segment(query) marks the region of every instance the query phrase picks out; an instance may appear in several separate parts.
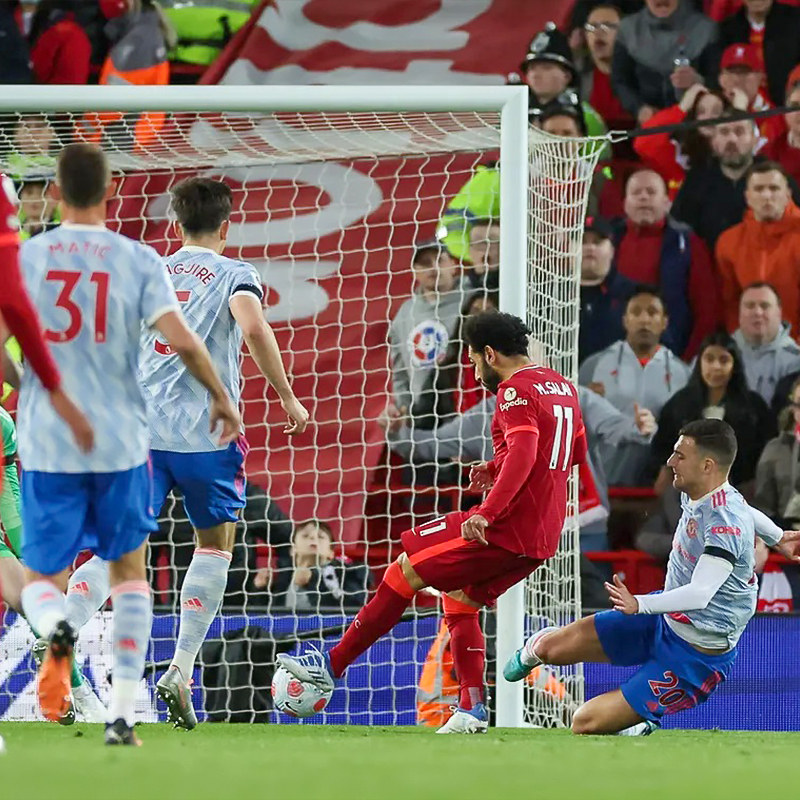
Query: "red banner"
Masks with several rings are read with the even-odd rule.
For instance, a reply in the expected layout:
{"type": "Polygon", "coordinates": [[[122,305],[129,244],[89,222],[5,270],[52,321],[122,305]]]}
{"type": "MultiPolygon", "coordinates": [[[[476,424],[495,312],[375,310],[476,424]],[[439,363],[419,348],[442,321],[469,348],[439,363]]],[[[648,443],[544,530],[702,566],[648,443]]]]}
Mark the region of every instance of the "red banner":
{"type": "Polygon", "coordinates": [[[268,0],[203,78],[205,83],[254,84],[342,84],[354,85],[397,84],[503,84],[506,74],[517,69],[534,35],[550,20],[560,24],[565,21],[573,4],[565,0],[350,0],[268,0]]]}

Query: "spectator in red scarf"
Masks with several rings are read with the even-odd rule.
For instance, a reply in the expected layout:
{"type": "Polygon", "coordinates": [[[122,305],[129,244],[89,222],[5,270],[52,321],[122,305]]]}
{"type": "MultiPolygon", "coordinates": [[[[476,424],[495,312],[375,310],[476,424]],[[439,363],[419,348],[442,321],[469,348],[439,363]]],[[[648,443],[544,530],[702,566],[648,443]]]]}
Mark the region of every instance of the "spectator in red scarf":
{"type": "Polygon", "coordinates": [[[36,81],[41,84],[86,84],[89,78],[92,47],[89,38],[75,17],[75,3],[68,0],[42,0],[33,18],[29,39],[32,64],[36,81]]]}

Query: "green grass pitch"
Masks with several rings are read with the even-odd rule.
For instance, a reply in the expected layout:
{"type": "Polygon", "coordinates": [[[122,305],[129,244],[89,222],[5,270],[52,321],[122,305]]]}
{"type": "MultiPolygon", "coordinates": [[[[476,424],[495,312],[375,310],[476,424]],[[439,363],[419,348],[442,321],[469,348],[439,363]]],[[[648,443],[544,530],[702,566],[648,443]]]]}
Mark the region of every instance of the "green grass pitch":
{"type": "Polygon", "coordinates": [[[100,726],[0,723],[0,732],[6,739],[6,753],[0,757],[0,797],[6,800],[245,800],[272,798],[276,800],[472,800],[562,800],[663,800],[736,800],[740,798],[793,796],[800,738],[792,734],[663,731],[646,738],[577,738],[564,731],[493,730],[484,736],[438,736],[428,729],[321,726],[227,725],[202,724],[192,733],[175,732],[166,725],[138,726],[143,748],[105,748],[100,726]]]}

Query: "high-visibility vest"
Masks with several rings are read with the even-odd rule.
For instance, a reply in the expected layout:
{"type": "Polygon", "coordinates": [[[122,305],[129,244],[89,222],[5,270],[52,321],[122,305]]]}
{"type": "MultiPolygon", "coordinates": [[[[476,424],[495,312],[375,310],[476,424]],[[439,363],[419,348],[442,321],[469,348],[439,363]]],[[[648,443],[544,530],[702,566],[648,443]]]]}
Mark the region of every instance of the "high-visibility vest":
{"type": "MultiPolygon", "coordinates": [[[[145,11],[136,32],[127,34],[111,48],[102,68],[99,81],[100,85],[131,85],[144,86],[169,84],[169,64],[166,57],[166,50],[155,11],[145,11]],[[150,62],[143,66],[131,67],[142,62],[143,53],[150,62]],[[138,45],[132,53],[131,43],[138,45]],[[132,42],[127,41],[130,35],[132,42]]],[[[146,149],[155,142],[166,121],[167,115],[163,112],[146,112],[139,114],[129,115],[118,112],[89,112],[80,119],[76,127],[76,135],[80,140],[97,143],[101,140],[104,128],[129,116],[134,141],[138,147],[146,149]]]]}
{"type": "Polygon", "coordinates": [[[451,715],[450,707],[458,704],[459,685],[455,677],[453,660],[450,648],[450,634],[443,619],[436,637],[428,652],[418,684],[417,695],[417,724],[438,727],[444,724],[451,715]]]}
{"type": "MultiPolygon", "coordinates": [[[[6,341],[5,347],[8,353],[15,362],[22,363],[22,351],[16,339],[12,337],[6,341]]],[[[5,402],[14,389],[9,383],[3,383],[1,400],[5,402]]]]}
{"type": "Polygon", "coordinates": [[[209,65],[216,59],[235,33],[246,23],[259,4],[261,0],[214,0],[210,2],[194,2],[190,0],[160,0],[160,4],[175,30],[178,37],[177,44],[170,53],[170,60],[202,65],[209,65]]]}

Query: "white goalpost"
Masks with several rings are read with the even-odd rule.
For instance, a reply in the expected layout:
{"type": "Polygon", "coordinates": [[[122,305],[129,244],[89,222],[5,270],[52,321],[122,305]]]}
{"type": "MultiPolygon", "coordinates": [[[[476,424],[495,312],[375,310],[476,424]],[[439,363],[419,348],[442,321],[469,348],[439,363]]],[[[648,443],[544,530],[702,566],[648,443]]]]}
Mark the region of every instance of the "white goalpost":
{"type": "MultiPolygon", "coordinates": [[[[0,86],[0,168],[23,188],[24,226],[32,233],[53,208],[29,199],[51,179],[59,146],[86,137],[103,145],[117,180],[117,195],[109,206],[109,226],[154,246],[163,255],[178,248],[169,210],[169,187],[193,173],[224,179],[234,189],[235,205],[226,255],[254,263],[266,287],[266,313],[277,334],[300,399],[312,408],[313,426],[293,443],[282,436],[280,407],[247,356],[243,356],[243,412],[250,449],[247,464],[253,514],[245,514],[231,570],[230,597],[208,637],[222,646],[204,650],[205,676],[196,678],[195,704],[209,712],[212,694],[218,711],[260,710],[264,666],[276,649],[338,635],[368,593],[367,576],[378,577],[399,552],[398,531],[469,501],[459,471],[441,462],[408,465],[388,448],[376,419],[393,395],[389,338],[393,318],[414,289],[411,263],[415,245],[434,238],[448,204],[466,182],[483,169],[499,169],[499,198],[487,204],[500,210],[499,305],[529,322],[538,357],[576,381],[581,235],[591,180],[603,141],[559,139],[529,128],[527,90],[521,87],[399,86],[18,87],[0,86]],[[288,599],[303,593],[306,566],[287,532],[308,518],[323,520],[333,532],[332,563],[313,562],[309,570],[320,589],[310,606],[292,606],[288,599]],[[360,591],[341,582],[345,574],[363,575],[360,591]],[[248,631],[247,648],[235,651],[236,631],[248,631]]],[[[397,630],[354,666],[346,688],[319,719],[340,723],[407,724],[416,721],[420,676],[442,621],[435,597],[419,602],[397,630]]],[[[572,481],[571,513],[557,555],[498,601],[496,616],[496,675],[527,633],[545,624],[565,624],[580,616],[576,478],[572,481]]],[[[508,684],[498,676],[493,691],[497,726],[564,726],[583,697],[583,672],[577,668],[538,670],[528,683],[508,684]]],[[[171,657],[179,609],[177,589],[192,549],[182,508],[171,499],[162,512],[162,529],[152,540],[150,564],[157,607],[149,660],[157,664],[171,657]]],[[[10,615],[0,633],[0,719],[36,719],[29,651],[32,638],[23,620],[10,615]]],[[[79,642],[79,660],[103,697],[110,650],[107,614],[90,623],[79,642]]],[[[421,321],[405,343],[413,369],[436,370],[457,331],[441,335],[421,321]]],[[[152,691],[155,678],[150,674],[140,696],[141,720],[164,718],[152,691]]],[[[463,302],[482,290],[468,288],[468,261],[454,287],[463,302]]],[[[466,210],[460,246],[464,254],[474,214],[466,210]]],[[[433,427],[446,420],[433,411],[433,427]]]]}

